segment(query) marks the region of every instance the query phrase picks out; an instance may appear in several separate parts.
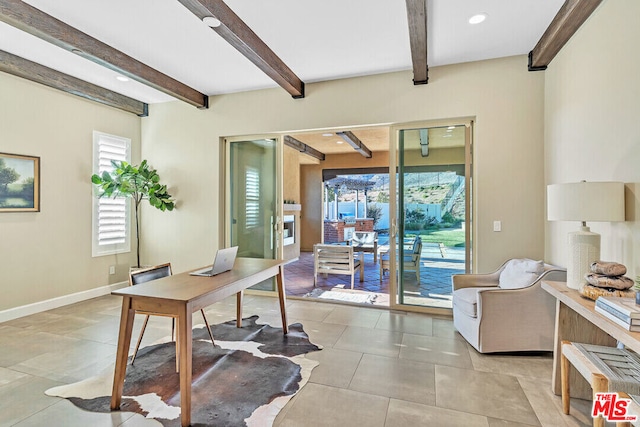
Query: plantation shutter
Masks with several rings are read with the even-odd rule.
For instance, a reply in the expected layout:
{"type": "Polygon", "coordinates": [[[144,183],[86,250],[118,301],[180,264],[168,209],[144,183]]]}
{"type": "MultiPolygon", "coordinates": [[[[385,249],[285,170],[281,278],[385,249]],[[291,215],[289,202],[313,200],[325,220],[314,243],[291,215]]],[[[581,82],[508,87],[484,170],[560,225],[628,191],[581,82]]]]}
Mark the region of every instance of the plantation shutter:
{"type": "Polygon", "coordinates": [[[245,203],[245,214],[246,228],[249,229],[259,226],[260,222],[260,197],[259,193],[260,187],[260,179],[259,172],[256,168],[248,167],[245,174],[246,200],[245,203]]]}
{"type": "MultiPolygon", "coordinates": [[[[93,256],[103,255],[130,251],[129,208],[129,199],[123,198],[96,197],[94,204],[94,233],[93,256]]],[[[94,132],[94,173],[101,174],[106,171],[113,171],[112,160],[125,161],[130,162],[130,139],[94,132]]]]}

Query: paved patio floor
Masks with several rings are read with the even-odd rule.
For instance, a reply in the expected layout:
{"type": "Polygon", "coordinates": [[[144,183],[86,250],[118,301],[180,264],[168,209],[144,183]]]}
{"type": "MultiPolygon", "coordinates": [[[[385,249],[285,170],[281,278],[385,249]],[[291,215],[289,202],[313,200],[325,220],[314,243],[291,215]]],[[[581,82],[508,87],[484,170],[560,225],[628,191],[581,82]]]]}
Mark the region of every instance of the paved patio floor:
{"type": "MultiPolygon", "coordinates": [[[[464,249],[452,248],[447,248],[443,257],[438,246],[425,244],[422,251],[420,263],[420,284],[413,272],[406,272],[404,276],[404,302],[408,304],[446,308],[451,308],[451,274],[464,273],[464,249]]],[[[313,272],[314,260],[312,252],[302,252],[298,260],[285,266],[285,279],[287,295],[301,297],[314,290],[313,279],[313,272]]],[[[369,292],[378,294],[374,304],[389,306],[389,275],[387,271],[380,281],[380,264],[373,262],[373,254],[364,253],[364,281],[360,282],[359,273],[355,273],[354,290],[362,292],[369,292]]],[[[319,274],[317,287],[325,290],[338,289],[350,289],[350,276],[329,274],[326,278],[319,274]]]]}

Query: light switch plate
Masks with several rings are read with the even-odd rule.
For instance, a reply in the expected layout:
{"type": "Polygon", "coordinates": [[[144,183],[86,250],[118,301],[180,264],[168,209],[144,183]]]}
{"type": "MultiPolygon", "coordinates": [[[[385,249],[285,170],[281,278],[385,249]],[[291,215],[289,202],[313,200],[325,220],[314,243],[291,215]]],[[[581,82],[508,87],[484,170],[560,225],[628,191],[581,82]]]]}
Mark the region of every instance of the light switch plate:
{"type": "Polygon", "coordinates": [[[493,231],[496,232],[500,232],[501,230],[501,221],[494,221],[493,224],[493,231]]]}

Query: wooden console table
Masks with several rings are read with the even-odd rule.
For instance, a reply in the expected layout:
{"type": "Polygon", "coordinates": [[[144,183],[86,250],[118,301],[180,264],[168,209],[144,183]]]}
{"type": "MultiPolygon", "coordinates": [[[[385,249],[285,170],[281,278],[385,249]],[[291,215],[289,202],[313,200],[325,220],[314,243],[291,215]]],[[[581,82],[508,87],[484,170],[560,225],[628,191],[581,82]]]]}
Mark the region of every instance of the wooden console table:
{"type": "Polygon", "coordinates": [[[286,302],[283,275],[284,260],[237,258],[232,270],[212,277],[192,276],[187,272],[128,287],[112,292],[113,295],[123,296],[123,300],[111,402],[111,409],[116,410],[120,408],[134,318],[135,310],[152,312],[177,318],[177,341],[179,348],[179,358],[181,418],[182,426],[189,426],[191,421],[192,348],[192,313],[230,296],[237,294],[237,328],[242,326],[242,290],[275,276],[277,280],[277,286],[284,334],[288,333],[287,319],[285,306],[286,302]]]}
{"type": "MultiPolygon", "coordinates": [[[[556,298],[555,346],[553,359],[552,390],[556,395],[561,395],[560,367],[561,341],[566,340],[574,342],[602,345],[615,347],[618,341],[633,351],[640,353],[640,332],[630,332],[599,313],[595,311],[595,301],[582,297],[577,290],[568,288],[565,282],[546,281],[542,283],[542,288],[556,298]]],[[[591,389],[582,377],[572,372],[570,383],[572,397],[578,397],[591,400],[592,396],[591,389]]]]}

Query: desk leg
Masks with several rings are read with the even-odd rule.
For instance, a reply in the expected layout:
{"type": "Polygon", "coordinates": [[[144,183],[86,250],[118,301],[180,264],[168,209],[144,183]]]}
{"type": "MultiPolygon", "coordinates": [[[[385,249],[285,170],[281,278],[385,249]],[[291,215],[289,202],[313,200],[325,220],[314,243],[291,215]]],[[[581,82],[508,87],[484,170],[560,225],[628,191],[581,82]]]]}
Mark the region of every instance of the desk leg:
{"type": "Polygon", "coordinates": [[[128,354],[131,338],[135,314],[135,311],[131,309],[131,298],[124,296],[123,301],[120,323],[117,351],[112,392],[111,403],[110,408],[117,411],[120,407],[123,390],[127,364],[128,354]]]}
{"type": "Polygon", "coordinates": [[[237,298],[236,305],[236,318],[237,328],[241,328],[242,326],[242,319],[243,297],[243,291],[241,291],[236,294],[236,300],[237,298]]]}
{"type": "MultiPolygon", "coordinates": [[[[561,395],[561,344],[563,340],[574,342],[591,344],[615,347],[617,343],[615,339],[610,336],[593,324],[560,301],[556,301],[555,346],[553,357],[552,385],[552,391],[557,395],[561,395]]],[[[570,383],[571,397],[592,400],[592,393],[589,385],[584,378],[573,369],[570,369],[570,383]]]]}
{"type": "Polygon", "coordinates": [[[181,419],[181,425],[185,427],[190,425],[191,409],[192,362],[192,312],[188,304],[183,307],[180,307],[178,320],[177,324],[180,361],[180,371],[181,419]]]}
{"type": "Polygon", "coordinates": [[[281,264],[279,267],[279,272],[276,276],[277,292],[278,292],[281,314],[283,329],[283,334],[288,334],[288,327],[286,311],[286,297],[284,283],[284,268],[281,264]]]}

